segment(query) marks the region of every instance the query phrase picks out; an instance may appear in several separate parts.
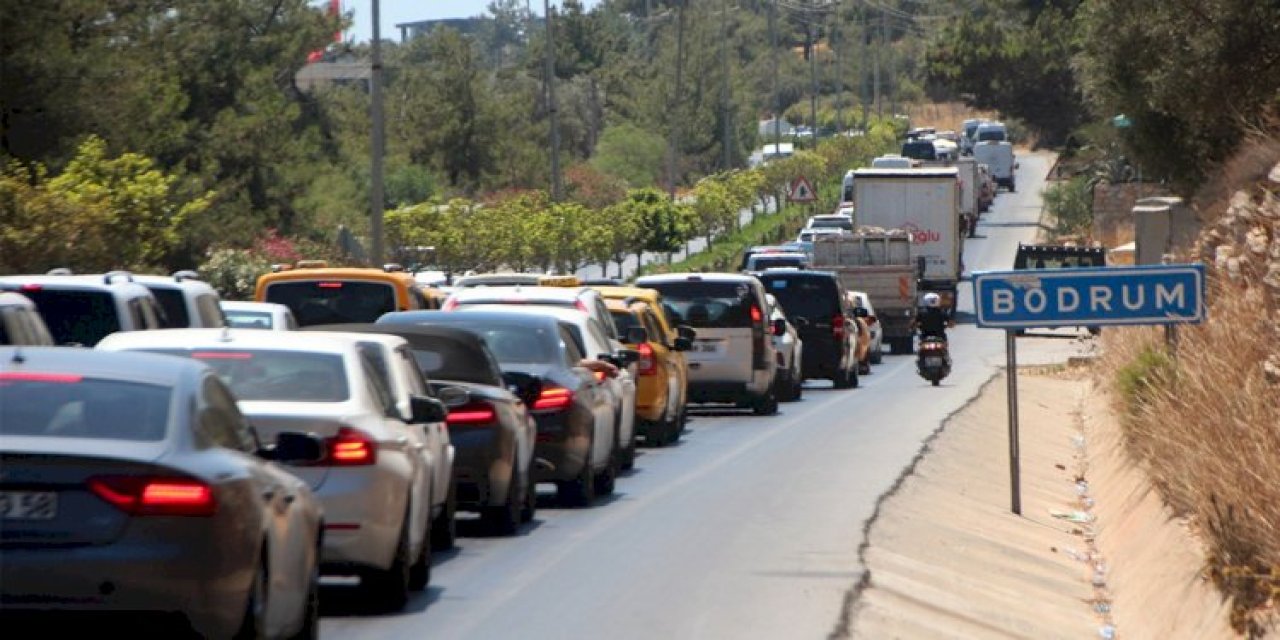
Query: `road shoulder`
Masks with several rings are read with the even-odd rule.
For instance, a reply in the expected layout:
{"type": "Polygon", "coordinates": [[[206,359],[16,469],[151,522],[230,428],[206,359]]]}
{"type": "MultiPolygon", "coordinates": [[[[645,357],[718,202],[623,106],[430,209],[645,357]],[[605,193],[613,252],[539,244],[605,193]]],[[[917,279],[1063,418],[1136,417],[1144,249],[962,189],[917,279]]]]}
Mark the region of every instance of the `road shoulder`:
{"type": "Polygon", "coordinates": [[[1120,448],[1118,427],[1106,398],[1095,387],[1084,368],[1020,369],[1019,378],[1021,517],[1011,512],[1005,376],[999,373],[926,444],[919,459],[877,508],[861,555],[867,574],[851,594],[845,617],[833,636],[859,638],[1107,638],[1124,631],[1124,637],[1232,638],[1220,599],[1198,573],[1204,562],[1195,540],[1169,515],[1142,473],[1128,465],[1120,448]]]}

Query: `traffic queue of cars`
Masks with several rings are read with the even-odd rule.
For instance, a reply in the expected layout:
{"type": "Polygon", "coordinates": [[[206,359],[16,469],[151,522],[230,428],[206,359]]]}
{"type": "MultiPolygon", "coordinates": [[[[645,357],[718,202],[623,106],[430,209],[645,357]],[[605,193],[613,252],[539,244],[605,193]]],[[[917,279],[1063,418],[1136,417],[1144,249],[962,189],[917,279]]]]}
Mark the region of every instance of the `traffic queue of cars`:
{"type": "Polygon", "coordinates": [[[683,436],[692,403],[728,403],[761,415],[774,414],[780,401],[800,400],[805,378],[830,377],[837,388],[857,386],[860,318],[837,282],[820,291],[806,284],[817,272],[778,268],[755,274],[675,274],[642,278],[633,285],[584,285],[573,277],[494,273],[435,296],[396,269],[333,269],[311,262],[260,276],[253,302],[224,301],[192,272],[150,277],[123,272],[0,277],[0,553],[0,614],[149,614],[203,637],[316,637],[320,576],[353,576],[370,604],[394,611],[430,582],[432,553],[455,546],[458,512],[473,513],[491,534],[512,535],[536,516],[538,483],[554,484],[560,504],[584,507],[615,490],[619,474],[635,464],[637,443],[665,447],[683,436]]]}

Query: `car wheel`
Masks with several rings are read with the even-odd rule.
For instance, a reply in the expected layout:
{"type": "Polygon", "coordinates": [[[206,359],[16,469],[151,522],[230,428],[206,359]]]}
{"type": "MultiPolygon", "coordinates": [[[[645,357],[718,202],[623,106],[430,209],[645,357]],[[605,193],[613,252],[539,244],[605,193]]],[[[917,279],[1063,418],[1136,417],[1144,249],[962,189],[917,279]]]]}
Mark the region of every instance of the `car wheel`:
{"type": "Polygon", "coordinates": [[[525,483],[525,498],[520,517],[522,522],[531,522],[534,518],[536,514],[537,502],[537,486],[532,477],[532,471],[527,469],[525,483]]]}
{"type": "Polygon", "coordinates": [[[633,430],[631,441],[627,447],[621,451],[619,465],[622,470],[629,470],[634,468],[637,446],[633,430]]]}
{"type": "Polygon", "coordinates": [[[854,386],[849,369],[840,369],[832,379],[832,384],[835,389],[847,389],[854,386]]]}
{"type": "Polygon", "coordinates": [[[775,397],[781,402],[788,402],[797,399],[794,395],[795,386],[792,380],[791,372],[788,370],[778,372],[775,381],[775,397]]]}
{"type": "Polygon", "coordinates": [[[778,412],[778,401],[776,396],[771,390],[762,395],[754,398],[751,404],[752,411],[755,415],[764,416],[773,415],[778,412]]]}
{"type": "Polygon", "coordinates": [[[513,535],[517,530],[521,521],[524,503],[527,499],[527,487],[522,487],[516,484],[519,477],[517,472],[518,466],[514,459],[512,465],[511,479],[504,504],[496,507],[488,506],[482,510],[481,519],[486,529],[490,532],[497,535],[513,535]]]}
{"type": "Polygon", "coordinates": [[[313,565],[307,594],[298,631],[294,634],[289,636],[290,640],[316,640],[319,636],[319,582],[319,550],[317,550],[316,561],[313,565]]]}
{"type": "Polygon", "coordinates": [[[606,467],[597,474],[595,480],[595,484],[597,491],[597,495],[610,495],[615,492],[618,469],[618,465],[615,461],[611,461],[606,467]]]}
{"type": "Polygon", "coordinates": [[[255,572],[247,600],[246,607],[241,625],[235,636],[237,640],[255,640],[266,637],[267,599],[268,595],[269,579],[265,565],[267,561],[265,546],[262,550],[262,557],[255,572]]]}
{"type": "Polygon", "coordinates": [[[433,533],[431,527],[432,521],[428,519],[428,528],[425,533],[424,540],[417,558],[410,567],[409,574],[408,589],[415,592],[425,590],[430,581],[431,571],[431,560],[433,533]]]}
{"type": "Polygon", "coordinates": [[[866,360],[860,361],[858,367],[858,375],[871,375],[871,366],[869,358],[866,360]]]}
{"type": "Polygon", "coordinates": [[[456,514],[457,500],[455,483],[451,479],[448,494],[444,508],[431,525],[431,545],[433,550],[442,551],[453,548],[456,543],[456,514]]]}
{"type": "Polygon", "coordinates": [[[883,356],[882,347],[879,346],[874,350],[873,350],[870,356],[870,360],[871,364],[881,364],[883,356]]]}
{"type": "MultiPolygon", "coordinates": [[[[582,470],[575,479],[567,481],[561,481],[557,483],[557,496],[561,502],[574,506],[589,506],[596,498],[595,476],[588,459],[584,462],[582,470]]],[[[594,445],[593,441],[588,444],[588,452],[592,449],[594,445]]]]}
{"type": "Polygon", "coordinates": [[[362,577],[362,585],[368,596],[370,601],[386,611],[399,611],[407,603],[411,569],[407,516],[402,526],[394,558],[389,569],[382,571],[372,571],[362,577]]]}
{"type": "Polygon", "coordinates": [[[792,392],[793,399],[797,401],[803,398],[803,381],[798,371],[795,371],[792,376],[792,383],[793,387],[792,392]]]}

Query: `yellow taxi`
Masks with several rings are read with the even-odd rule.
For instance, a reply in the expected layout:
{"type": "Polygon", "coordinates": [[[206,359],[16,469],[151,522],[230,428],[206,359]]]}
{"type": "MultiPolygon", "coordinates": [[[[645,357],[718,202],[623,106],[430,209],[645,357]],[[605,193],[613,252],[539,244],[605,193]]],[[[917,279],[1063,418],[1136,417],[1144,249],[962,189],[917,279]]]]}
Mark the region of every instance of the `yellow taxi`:
{"type": "Polygon", "coordinates": [[[620,335],[626,337],[632,327],[644,328],[648,341],[626,344],[639,352],[636,401],[636,415],[639,432],[651,446],[663,446],[678,441],[685,426],[687,390],[687,364],[684,352],[692,346],[693,330],[687,327],[674,327],[669,321],[657,290],[631,287],[595,286],[603,297],[620,335]]]}
{"type": "Polygon", "coordinates": [[[304,260],[292,265],[276,265],[271,273],[260,276],[256,284],[254,301],[284,304],[290,308],[300,326],[349,323],[373,323],[386,312],[439,308],[439,304],[428,297],[413,276],[394,264],[385,265],[382,269],[372,268],[329,267],[326,261],[304,260]]]}

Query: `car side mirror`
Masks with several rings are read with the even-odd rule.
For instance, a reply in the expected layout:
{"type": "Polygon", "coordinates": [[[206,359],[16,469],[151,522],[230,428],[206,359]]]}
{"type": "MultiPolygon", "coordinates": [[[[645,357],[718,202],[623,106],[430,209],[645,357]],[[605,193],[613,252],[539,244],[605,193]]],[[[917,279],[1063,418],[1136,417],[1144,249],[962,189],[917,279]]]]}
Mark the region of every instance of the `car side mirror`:
{"type": "Polygon", "coordinates": [[[527,405],[531,407],[541,393],[542,387],[542,380],[537,376],[521,372],[510,371],[502,374],[503,381],[510,391],[519,398],[527,405]]]}
{"type": "Polygon", "coordinates": [[[259,455],[265,459],[283,463],[293,463],[297,464],[321,462],[326,454],[324,440],[317,434],[285,431],[278,434],[275,443],[260,450],[259,455]]]}
{"type": "Polygon", "coordinates": [[[772,321],[772,334],[775,336],[783,336],[786,332],[786,321],[780,317],[772,321]]]}
{"type": "Polygon", "coordinates": [[[449,411],[439,399],[422,396],[410,396],[410,403],[413,423],[433,423],[445,421],[449,411]]]}
{"type": "Polygon", "coordinates": [[[676,329],[678,336],[685,338],[691,342],[696,339],[697,331],[691,327],[686,325],[678,325],[676,329]]]}
{"type": "Polygon", "coordinates": [[[854,316],[861,318],[868,318],[869,314],[868,310],[864,307],[856,307],[854,310],[854,316]]]}
{"type": "Polygon", "coordinates": [[[674,340],[673,348],[677,351],[682,352],[691,350],[694,342],[690,339],[682,336],[678,336],[674,340]]]}
{"type": "Polygon", "coordinates": [[[620,363],[618,366],[624,368],[634,363],[639,361],[640,357],[639,351],[632,349],[619,349],[615,355],[616,360],[620,363]]]}
{"type": "Polygon", "coordinates": [[[638,344],[648,342],[649,338],[646,327],[634,326],[628,328],[625,333],[624,342],[631,344],[638,344]]]}
{"type": "Polygon", "coordinates": [[[462,387],[452,386],[445,386],[436,390],[436,398],[447,408],[453,408],[460,407],[470,402],[470,395],[468,391],[462,387]]]}

